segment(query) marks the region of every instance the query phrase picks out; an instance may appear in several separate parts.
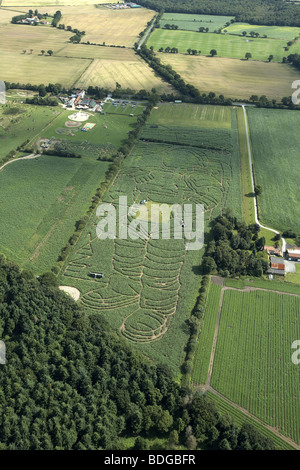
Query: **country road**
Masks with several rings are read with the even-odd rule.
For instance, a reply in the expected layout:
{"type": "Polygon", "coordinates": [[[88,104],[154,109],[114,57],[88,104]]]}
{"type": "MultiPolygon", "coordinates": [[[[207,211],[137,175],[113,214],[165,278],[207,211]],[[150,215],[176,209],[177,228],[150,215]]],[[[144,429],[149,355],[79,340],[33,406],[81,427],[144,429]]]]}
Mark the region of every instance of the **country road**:
{"type": "MultiPolygon", "coordinates": [[[[244,115],[246,132],[247,142],[249,161],[251,177],[252,190],[254,194],[255,193],[255,189],[254,178],[253,170],[252,155],[250,141],[248,125],[246,110],[247,105],[241,104],[243,111],[244,115]]],[[[262,228],[272,232],[276,234],[280,234],[277,230],[267,227],[261,224],[258,219],[257,198],[255,195],[254,200],[255,218],[255,222],[262,228]]],[[[286,249],[286,242],[284,238],[281,238],[282,242],[282,253],[285,253],[286,249]]]]}
{"type": "Polygon", "coordinates": [[[137,48],[137,50],[140,50],[141,47],[144,43],[148,37],[150,33],[151,33],[154,26],[154,24],[156,17],[153,20],[153,21],[148,30],[143,37],[140,42],[137,48]]]}

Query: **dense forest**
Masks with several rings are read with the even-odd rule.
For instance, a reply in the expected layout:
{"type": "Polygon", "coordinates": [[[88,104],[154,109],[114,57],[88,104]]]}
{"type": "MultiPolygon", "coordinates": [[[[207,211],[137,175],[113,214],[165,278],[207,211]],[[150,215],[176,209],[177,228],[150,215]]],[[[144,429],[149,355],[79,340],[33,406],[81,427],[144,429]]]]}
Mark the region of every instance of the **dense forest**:
{"type": "Polygon", "coordinates": [[[185,13],[204,14],[234,16],[237,22],[247,22],[253,24],[275,25],[300,26],[300,5],[287,3],[283,0],[139,0],[136,2],[145,7],[154,9],[158,11],[163,9],[167,12],[185,13]]]}
{"type": "MultiPolygon", "coordinates": [[[[227,415],[222,416],[217,412],[213,401],[200,394],[195,394],[174,382],[166,366],[155,364],[132,348],[106,325],[99,315],[88,315],[70,298],[56,288],[53,275],[44,275],[37,279],[28,271],[23,271],[0,256],[0,338],[5,341],[7,353],[5,365],[0,365],[0,450],[110,449],[123,450],[122,436],[134,437],[134,449],[147,449],[149,445],[148,437],[163,437],[163,448],[174,449],[180,444],[192,450],[200,446],[219,449],[273,449],[273,443],[260,435],[247,423],[239,429],[227,415]]],[[[162,443],[150,447],[159,449],[162,443]]]]}

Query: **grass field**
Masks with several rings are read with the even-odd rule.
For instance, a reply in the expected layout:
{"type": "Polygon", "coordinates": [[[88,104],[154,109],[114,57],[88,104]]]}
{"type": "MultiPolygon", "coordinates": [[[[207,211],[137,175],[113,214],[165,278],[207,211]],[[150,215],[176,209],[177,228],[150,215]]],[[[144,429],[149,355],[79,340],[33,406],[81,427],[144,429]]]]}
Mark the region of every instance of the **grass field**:
{"type": "MultiPolygon", "coordinates": [[[[168,363],[175,375],[179,374],[179,367],[184,358],[184,346],[188,336],[184,323],[194,305],[200,280],[197,271],[203,251],[186,251],[184,240],[156,240],[147,235],[144,240],[119,239],[98,241],[95,230],[99,218],[95,217],[80,239],[64,270],[61,282],[78,288],[81,292],[81,302],[89,312],[101,313],[114,328],[155,360],[168,363]],[[99,270],[105,274],[101,280],[89,279],[88,272],[99,270]]],[[[182,113],[202,115],[203,108],[192,105],[161,105],[152,115],[149,124],[141,135],[141,139],[125,162],[105,198],[106,202],[117,204],[119,196],[128,195],[128,205],[145,198],[149,201],[168,204],[190,202],[204,203],[207,219],[221,212],[224,205],[233,205],[236,211],[240,211],[239,186],[239,156],[236,152],[237,142],[235,115],[225,114],[224,122],[232,121],[232,128],[215,128],[201,127],[201,118],[197,126],[188,135],[182,119],[182,113]],[[173,114],[173,127],[168,127],[172,136],[176,132],[176,143],[166,143],[165,125],[173,114]],[[216,137],[219,131],[227,141],[230,149],[207,148],[217,145],[216,137]],[[149,142],[153,129],[160,142],[149,142]],[[203,136],[202,147],[196,143],[199,133],[203,136]],[[194,146],[184,145],[186,139],[194,146]]],[[[207,107],[207,114],[211,120],[220,116],[211,107],[207,107]]]]}
{"type": "Polygon", "coordinates": [[[164,64],[170,64],[181,76],[186,82],[191,84],[198,88],[201,92],[207,92],[214,91],[217,95],[222,94],[227,97],[231,97],[241,99],[249,99],[254,94],[259,96],[264,95],[271,99],[281,100],[282,97],[291,95],[291,83],[299,78],[297,70],[284,64],[272,63],[267,63],[256,61],[243,61],[235,59],[221,58],[216,57],[212,58],[192,56],[180,54],[175,54],[159,53],[158,56],[164,64]]]}
{"type": "Polygon", "coordinates": [[[148,47],[154,46],[154,50],[158,51],[161,47],[166,48],[167,46],[178,48],[180,53],[186,53],[188,48],[200,50],[202,55],[210,55],[210,50],[215,49],[219,57],[223,57],[240,59],[244,59],[247,52],[252,53],[252,60],[268,61],[268,56],[272,54],[275,62],[281,62],[283,57],[289,54],[300,52],[300,43],[296,43],[289,48],[289,52],[283,51],[286,44],[286,40],[274,39],[265,39],[259,38],[251,39],[233,35],[206,33],[200,33],[189,31],[173,31],[160,29],[156,29],[151,35],[146,43],[148,47]]]}
{"type": "Polygon", "coordinates": [[[164,14],[160,22],[160,27],[163,28],[165,24],[177,25],[180,30],[200,31],[199,30],[200,27],[209,28],[209,31],[213,32],[215,30],[223,28],[226,23],[230,21],[233,17],[224,16],[202,15],[170,13],[164,13],[164,14]]]}
{"type": "Polygon", "coordinates": [[[300,415],[299,372],[296,365],[292,361],[292,343],[299,338],[300,330],[299,326],[300,298],[269,292],[258,291],[247,293],[232,291],[225,291],[211,383],[212,387],[259,418],[299,444],[300,440],[299,415],[300,415]]]}
{"type": "Polygon", "coordinates": [[[273,26],[253,25],[246,23],[234,23],[229,26],[225,28],[229,34],[241,35],[243,31],[247,31],[247,37],[252,31],[261,35],[259,36],[267,35],[268,38],[292,40],[300,35],[300,28],[296,27],[278,26],[273,26]]]}
{"type": "Polygon", "coordinates": [[[300,139],[298,131],[300,117],[297,111],[283,110],[278,111],[265,109],[247,109],[252,147],[253,160],[256,182],[262,185],[263,189],[262,195],[258,197],[259,209],[261,222],[278,230],[291,229],[300,232],[300,203],[298,185],[298,175],[300,170],[299,159],[299,153],[300,139]]]}
{"type": "Polygon", "coordinates": [[[6,105],[0,108],[0,139],[1,143],[0,148],[0,162],[2,157],[5,157],[11,150],[15,150],[17,147],[28,139],[35,139],[40,133],[44,129],[53,121],[57,119],[60,108],[45,107],[25,106],[8,103],[6,105]]]}

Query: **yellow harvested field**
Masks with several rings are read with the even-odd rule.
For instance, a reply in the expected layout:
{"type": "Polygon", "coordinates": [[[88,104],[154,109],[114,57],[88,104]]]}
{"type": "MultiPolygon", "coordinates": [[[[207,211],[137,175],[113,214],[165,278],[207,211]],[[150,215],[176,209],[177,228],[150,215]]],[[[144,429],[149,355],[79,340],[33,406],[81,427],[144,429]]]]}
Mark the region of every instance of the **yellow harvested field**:
{"type": "MultiPolygon", "coordinates": [[[[100,44],[104,42],[108,45],[117,45],[121,46],[132,47],[139,38],[139,33],[144,30],[147,24],[155,15],[155,11],[142,8],[136,9],[114,10],[104,7],[97,8],[96,6],[82,5],[80,8],[72,6],[63,6],[58,9],[62,12],[62,16],[60,23],[71,26],[81,31],[85,31],[84,42],[89,41],[93,43],[100,44]]],[[[53,14],[58,10],[57,6],[39,7],[39,12],[53,14]]]]}
{"type": "MultiPolygon", "coordinates": [[[[98,58],[94,59],[89,68],[85,71],[76,84],[79,87],[95,86],[104,87],[114,90],[117,82],[124,88],[130,88],[136,90],[144,89],[150,91],[153,87],[160,93],[170,93],[174,92],[173,88],[167,83],[162,81],[142,59],[131,50],[125,49],[117,49],[105,47],[98,47],[103,53],[103,58],[98,58]]],[[[93,46],[86,46],[87,49],[93,46]]],[[[89,57],[88,53],[86,56],[89,57]]]]}
{"type": "Polygon", "coordinates": [[[163,64],[170,64],[181,76],[186,82],[195,86],[202,92],[214,92],[218,95],[222,94],[226,97],[231,97],[241,99],[249,99],[251,95],[265,95],[270,99],[275,99],[279,100],[285,96],[291,96],[292,91],[291,86],[293,81],[299,79],[299,72],[289,65],[277,63],[269,63],[257,61],[233,59],[226,58],[190,56],[181,54],[173,54],[159,53],[158,55],[163,64]]]}
{"type": "MultiPolygon", "coordinates": [[[[79,0],[81,1],[75,0],[36,0],[3,0],[1,5],[6,7],[13,6],[17,7],[21,6],[26,7],[34,7],[52,5],[59,6],[68,5],[72,6],[77,5],[77,6],[86,5],[102,4],[109,3],[108,0],[94,0],[79,0]]],[[[124,3],[124,1],[120,0],[119,3],[124,3]]]]}
{"type": "Polygon", "coordinates": [[[9,52],[0,51],[1,69],[1,79],[9,82],[25,84],[27,83],[40,85],[38,84],[60,83],[65,87],[71,87],[79,78],[88,66],[90,65],[91,61],[87,59],[76,59],[66,60],[64,57],[46,56],[30,54],[13,54],[9,52]]]}

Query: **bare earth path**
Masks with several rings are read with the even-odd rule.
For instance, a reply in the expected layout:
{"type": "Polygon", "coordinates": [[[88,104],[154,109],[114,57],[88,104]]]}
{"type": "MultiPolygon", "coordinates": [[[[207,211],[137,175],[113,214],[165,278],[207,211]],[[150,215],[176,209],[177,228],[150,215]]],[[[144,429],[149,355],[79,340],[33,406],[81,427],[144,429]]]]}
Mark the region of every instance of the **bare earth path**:
{"type": "Polygon", "coordinates": [[[12,163],[17,162],[23,160],[28,160],[40,157],[42,155],[38,154],[30,154],[30,155],[11,160],[5,163],[0,167],[0,171],[2,171],[3,168],[12,163]]]}

